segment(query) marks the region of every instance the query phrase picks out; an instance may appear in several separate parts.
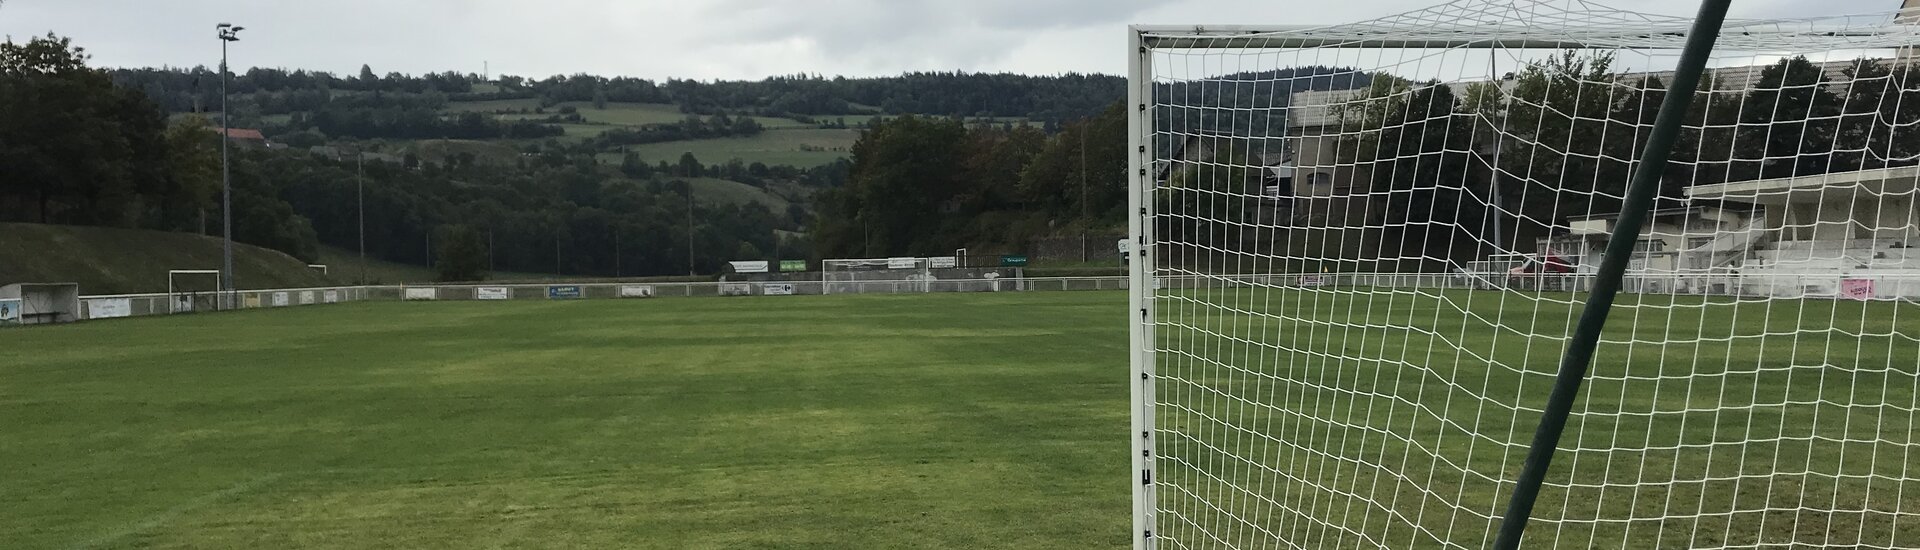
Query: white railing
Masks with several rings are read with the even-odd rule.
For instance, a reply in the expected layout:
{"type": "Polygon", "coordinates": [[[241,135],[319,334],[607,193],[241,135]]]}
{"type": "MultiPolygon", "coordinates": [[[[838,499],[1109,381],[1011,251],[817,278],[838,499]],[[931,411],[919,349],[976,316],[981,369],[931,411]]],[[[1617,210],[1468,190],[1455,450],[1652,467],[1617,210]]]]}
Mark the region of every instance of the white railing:
{"type": "MultiPolygon", "coordinates": [[[[735,282],[654,282],[379,285],[251,290],[129,294],[81,296],[76,319],[96,319],[319,305],[363,301],[494,301],[809,295],[821,295],[825,289],[821,280],[801,281],[735,282]]],[[[935,292],[992,292],[1118,290],[1126,288],[1126,276],[1101,277],[993,278],[989,279],[833,281],[834,294],[915,294],[935,292]]]]}
{"type": "Polygon", "coordinates": [[[76,319],[96,319],[174,314],[222,310],[279,307],[294,307],[375,299],[379,287],[365,286],[303,288],[129,294],[80,296],[76,319]]]}
{"type": "MultiPolygon", "coordinates": [[[[1857,269],[1853,270],[1812,272],[1702,270],[1698,272],[1630,272],[1623,277],[1622,292],[1646,294],[1723,296],[1754,298],[1812,298],[1874,300],[1920,300],[1920,271],[1887,269],[1857,269]]],[[[1306,288],[1399,288],[1479,290],[1522,292],[1585,292],[1592,288],[1596,274],[1513,274],[1501,272],[1457,272],[1453,273],[1338,273],[1316,274],[1164,274],[1156,277],[1156,287],[1164,289],[1201,289],[1235,287],[1306,288]]]]}
{"type": "MultiPolygon", "coordinates": [[[[147,316],[223,310],[310,306],[359,301],[496,301],[754,296],[821,295],[825,289],[821,281],[759,282],[656,282],[385,285],[81,296],[77,319],[147,316]]],[[[1622,291],[1631,293],[1732,296],[1754,298],[1819,298],[1876,300],[1920,299],[1920,271],[1868,269],[1814,273],[1709,271],[1696,273],[1640,272],[1626,274],[1622,291]]],[[[1155,288],[1176,290],[1239,287],[1352,289],[1357,287],[1483,290],[1518,292],[1584,292],[1592,287],[1594,274],[1520,275],[1505,273],[1432,273],[1206,274],[1161,271],[1155,278],[1155,288]]],[[[1120,291],[1128,287],[1127,276],[928,280],[834,281],[833,294],[916,294],[940,292],[1120,291]]]]}

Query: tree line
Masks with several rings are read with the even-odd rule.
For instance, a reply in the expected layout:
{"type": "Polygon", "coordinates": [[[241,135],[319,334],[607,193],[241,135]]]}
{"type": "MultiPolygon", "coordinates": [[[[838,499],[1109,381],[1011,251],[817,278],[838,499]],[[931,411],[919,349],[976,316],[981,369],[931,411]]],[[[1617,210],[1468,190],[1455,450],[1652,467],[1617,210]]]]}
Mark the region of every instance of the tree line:
{"type": "MultiPolygon", "coordinates": [[[[1523,66],[1500,83],[1472,83],[1457,91],[1451,85],[1376,76],[1358,99],[1339,112],[1341,162],[1354,164],[1360,193],[1371,193],[1369,217],[1330,224],[1381,228],[1397,233],[1405,249],[1383,253],[1405,257],[1438,249],[1475,250],[1488,243],[1510,250],[1531,248],[1532,239],[1566,228],[1569,216],[1618,213],[1637,158],[1668,86],[1658,76],[1618,71],[1610,55],[1564,53],[1523,66]],[[1507,242],[1487,243],[1495,224],[1505,229],[1507,242]]],[[[1692,101],[1671,160],[1659,170],[1661,205],[1684,205],[1686,188],[1697,185],[1920,164],[1920,75],[1913,67],[1867,58],[1856,59],[1838,70],[1845,80],[1837,83],[1820,64],[1795,56],[1759,68],[1747,87],[1731,89],[1716,82],[1702,82],[1692,101]]],[[[1226,212],[1254,212],[1255,208],[1228,208],[1226,212]]]]}
{"type": "MultiPolygon", "coordinates": [[[[765,186],[829,187],[843,182],[848,169],[844,163],[809,169],[721,164],[709,168],[689,155],[659,170],[636,156],[618,166],[602,164],[588,151],[552,147],[505,162],[475,163],[471,155],[424,158],[408,152],[407,162],[357,162],[353,155],[319,156],[308,152],[235,147],[231,164],[235,239],[315,261],[321,244],[355,251],[361,238],[360,208],[364,203],[366,252],[374,259],[442,266],[443,277],[462,280],[482,277],[487,270],[614,276],[713,273],[729,260],[807,257],[812,249],[792,235],[810,221],[803,208],[777,212],[761,204],[701,200],[696,176],[738,172],[765,186]]],[[[107,71],[88,67],[86,53],[66,39],[52,35],[0,46],[0,132],[0,220],[110,226],[219,235],[220,138],[197,116],[170,121],[165,110],[141,90],[115,85],[107,71]]]]}
{"type": "Polygon", "coordinates": [[[1069,122],[1053,136],[1029,126],[966,125],[961,120],[908,116],[873,123],[854,144],[847,184],[820,193],[811,235],[820,254],[829,257],[867,257],[949,255],[955,248],[1000,246],[1018,250],[1034,237],[1066,233],[1119,231],[1124,226],[1126,118],[1122,104],[1112,103],[1097,116],[1069,122]]]}
{"type": "Polygon", "coordinates": [[[704,118],[692,114],[679,122],[646,124],[634,127],[612,128],[589,140],[596,147],[606,149],[622,146],[685,140],[727,137],[748,137],[760,134],[765,128],[750,116],[729,117],[725,112],[704,118]]]}
{"type": "MultiPolygon", "coordinates": [[[[364,65],[357,76],[338,76],[322,71],[254,68],[228,77],[235,120],[256,121],[262,116],[321,111],[346,100],[358,108],[432,108],[421,104],[394,105],[390,103],[538,99],[547,108],[565,102],[608,102],[675,103],[685,112],[703,115],[729,113],[779,117],[892,114],[915,114],[960,117],[1022,117],[1044,122],[1059,123],[1091,115],[1124,95],[1124,77],[1076,74],[1037,76],[998,73],[916,72],[892,77],[854,78],[807,75],[778,76],[756,81],[653,80],[578,74],[535,79],[509,75],[496,77],[448,72],[411,75],[392,73],[381,75],[364,65]]],[[[109,72],[116,83],[141,91],[170,112],[206,112],[220,108],[220,75],[216,68],[194,67],[118,69],[109,72]]]]}

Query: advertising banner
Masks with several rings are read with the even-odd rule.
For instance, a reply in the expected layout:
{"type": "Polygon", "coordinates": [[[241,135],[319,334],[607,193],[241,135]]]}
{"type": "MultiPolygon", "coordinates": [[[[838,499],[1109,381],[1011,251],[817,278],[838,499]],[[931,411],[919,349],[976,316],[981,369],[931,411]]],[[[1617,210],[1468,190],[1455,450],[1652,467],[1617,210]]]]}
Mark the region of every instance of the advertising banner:
{"type": "Polygon", "coordinates": [[[917,259],[910,257],[903,257],[899,258],[888,258],[888,269],[912,269],[917,267],[917,259]]]}
{"type": "Polygon", "coordinates": [[[315,303],[315,293],[312,291],[302,291],[298,296],[300,305],[311,305],[315,303]]]}
{"type": "Polygon", "coordinates": [[[568,286],[549,286],[547,294],[549,299],[579,299],[583,297],[583,292],[581,286],[566,285],[568,286]]]}
{"type": "Polygon", "coordinates": [[[339,292],[336,290],[325,290],[323,293],[323,299],[324,303],[337,303],[339,300],[339,292]]]}
{"type": "Polygon", "coordinates": [[[718,294],[722,296],[748,296],[753,295],[753,285],[748,283],[721,283],[718,287],[718,294]]]}
{"type": "Polygon", "coordinates": [[[480,300],[507,300],[511,299],[511,289],[506,287],[475,287],[475,299],[480,300]]]}
{"type": "Polygon", "coordinates": [[[1001,258],[1001,265],[1008,267],[1022,267],[1028,265],[1028,260],[1027,256],[1021,255],[1003,255],[1001,258]]]}
{"type": "Polygon", "coordinates": [[[124,298],[113,298],[109,299],[92,299],[87,301],[87,313],[89,319],[99,319],[127,317],[131,316],[131,300],[124,298]]]}
{"type": "Polygon", "coordinates": [[[770,296],[781,295],[791,295],[795,294],[795,285],[788,283],[768,283],[762,285],[762,294],[770,296]]]}
{"type": "Polygon", "coordinates": [[[650,285],[622,285],[619,290],[619,296],[623,298],[649,298],[654,297],[654,287],[650,285]]]}
{"type": "Polygon", "coordinates": [[[1327,282],[1325,277],[1318,275],[1304,275],[1299,278],[1298,282],[1298,286],[1305,287],[1318,287],[1325,286],[1327,282]]]}
{"type": "Polygon", "coordinates": [[[20,324],[20,319],[21,309],[23,302],[19,299],[6,299],[0,301],[0,325],[15,325],[20,324]]]}
{"type": "Polygon", "coordinates": [[[765,261],[731,261],[730,264],[735,273],[767,273],[769,269],[769,262],[765,261]]]}
{"type": "Polygon", "coordinates": [[[785,272],[804,272],[807,268],[807,264],[806,260],[781,260],[780,265],[780,271],[785,272]]]}
{"type": "Polygon", "coordinates": [[[1875,281],[1871,279],[1841,279],[1841,295],[1845,298],[1857,300],[1869,300],[1874,297],[1875,289],[1875,281]]]}
{"type": "Polygon", "coordinates": [[[436,300],[436,289],[432,288],[406,288],[403,295],[404,300],[436,300]]]}
{"type": "Polygon", "coordinates": [[[929,258],[929,267],[937,269],[954,268],[957,266],[957,258],[950,256],[946,257],[933,257],[929,258]]]}
{"type": "Polygon", "coordinates": [[[258,294],[245,294],[243,300],[243,306],[247,308],[258,308],[262,307],[262,297],[258,294]]]}
{"type": "Polygon", "coordinates": [[[194,311],[195,305],[194,295],[190,294],[178,294],[173,296],[171,311],[175,313],[186,313],[194,311]]]}
{"type": "Polygon", "coordinates": [[[276,292],[271,295],[271,305],[274,307],[284,307],[290,305],[290,297],[288,293],[284,292],[276,292]]]}

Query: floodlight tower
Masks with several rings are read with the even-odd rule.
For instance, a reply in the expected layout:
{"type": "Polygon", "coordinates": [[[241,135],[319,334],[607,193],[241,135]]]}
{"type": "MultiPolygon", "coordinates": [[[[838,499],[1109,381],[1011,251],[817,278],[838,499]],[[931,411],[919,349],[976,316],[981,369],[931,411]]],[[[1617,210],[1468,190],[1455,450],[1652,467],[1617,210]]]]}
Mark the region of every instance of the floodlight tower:
{"type": "Polygon", "coordinates": [[[222,49],[221,73],[222,111],[221,120],[222,124],[221,141],[223,236],[223,265],[221,277],[222,289],[230,296],[235,287],[233,255],[231,190],[228,158],[230,122],[230,111],[228,105],[227,75],[228,71],[228,43],[238,41],[237,33],[245,28],[227,23],[219,23],[216,28],[222,49]]]}

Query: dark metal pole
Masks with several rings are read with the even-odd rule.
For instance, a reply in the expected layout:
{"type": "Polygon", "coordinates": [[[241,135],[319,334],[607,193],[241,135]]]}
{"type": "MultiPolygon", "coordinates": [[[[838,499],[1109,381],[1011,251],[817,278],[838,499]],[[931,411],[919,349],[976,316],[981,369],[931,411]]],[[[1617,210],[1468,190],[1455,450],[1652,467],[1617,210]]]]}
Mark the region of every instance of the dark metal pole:
{"type": "Polygon", "coordinates": [[[1087,135],[1090,130],[1091,118],[1084,120],[1080,132],[1080,149],[1079,156],[1081,217],[1082,231],[1082,252],[1080,260],[1084,263],[1089,260],[1089,241],[1087,193],[1086,151],[1087,143],[1087,135]]]}
{"type": "Polygon", "coordinates": [[[365,244],[364,176],[364,152],[356,148],[356,159],[357,183],[356,190],[358,214],[359,251],[360,273],[359,282],[364,285],[369,281],[367,274],[367,264],[365,244]]]}
{"type": "Polygon", "coordinates": [[[1494,544],[1494,550],[1515,550],[1518,546],[1597,343],[1646,218],[1657,194],[1661,177],[1705,65],[1722,26],[1730,0],[1703,0],[1657,117],[1639,163],[1632,176],[1624,204],[1581,317],[1560,362],[1557,377],[1494,544]]]}
{"type": "Polygon", "coordinates": [[[233,258],[232,217],[231,191],[228,153],[230,137],[230,118],[231,114],[228,104],[228,38],[223,32],[221,39],[222,52],[221,75],[222,107],[221,157],[222,171],[223,250],[222,281],[228,296],[222,300],[231,299],[231,291],[236,289],[233,258]]]}
{"type": "Polygon", "coordinates": [[[689,183],[687,189],[687,194],[688,216],[687,220],[688,246],[688,256],[689,276],[696,276],[696,271],[694,265],[694,244],[693,221],[693,196],[691,192],[691,184],[689,183]]]}

